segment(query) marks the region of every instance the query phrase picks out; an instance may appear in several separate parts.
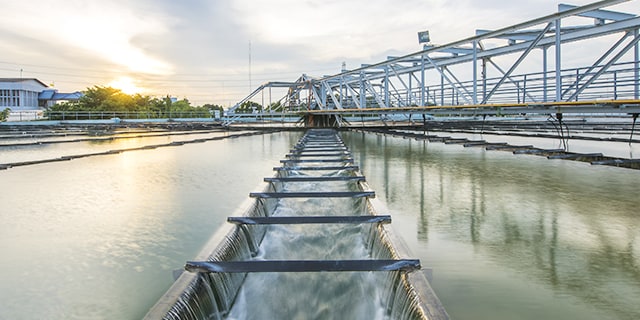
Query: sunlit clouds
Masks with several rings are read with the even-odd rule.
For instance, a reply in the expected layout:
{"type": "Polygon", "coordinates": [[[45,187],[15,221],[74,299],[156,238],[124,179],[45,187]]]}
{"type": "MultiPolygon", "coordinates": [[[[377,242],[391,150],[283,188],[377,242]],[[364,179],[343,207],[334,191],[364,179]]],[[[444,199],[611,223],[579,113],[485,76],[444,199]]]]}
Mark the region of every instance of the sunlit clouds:
{"type": "MultiPolygon", "coordinates": [[[[86,0],[55,1],[49,0],[32,0],[26,1],[0,0],[3,16],[0,20],[0,77],[28,77],[55,84],[58,90],[72,92],[94,86],[112,86],[154,96],[173,96],[188,99],[195,104],[214,103],[228,106],[242,99],[260,84],[269,81],[294,81],[303,73],[313,76],[339,73],[344,61],[349,69],[384,60],[391,55],[400,55],[418,51],[417,32],[429,29],[433,42],[443,44],[474,35],[476,29],[489,29],[503,27],[552,13],[557,10],[558,0],[513,1],[483,0],[448,1],[444,0],[358,0],[348,1],[326,0],[191,0],[179,1],[157,0],[116,0],[108,1],[86,0]]],[[[610,9],[625,11],[637,4],[637,0],[610,9]]],[[[571,4],[584,5],[593,0],[574,0],[571,4]]]]}
{"type": "Polygon", "coordinates": [[[144,94],[146,90],[140,87],[136,84],[134,80],[129,77],[121,77],[114,80],[107,84],[110,88],[111,87],[118,89],[127,94],[144,94]]]}
{"type": "Polygon", "coordinates": [[[126,68],[129,72],[137,72],[153,74],[170,74],[173,68],[169,62],[163,61],[141,48],[136,46],[134,42],[136,37],[152,34],[159,34],[166,31],[164,25],[154,17],[137,14],[130,9],[115,2],[89,1],[80,1],[58,2],[38,1],[25,2],[19,1],[8,1],[3,6],[3,12],[21,13],[16,15],[3,14],[3,28],[14,28],[18,26],[24,34],[32,37],[41,38],[45,41],[51,41],[54,46],[51,52],[45,54],[54,54],[59,50],[81,50],[86,54],[100,57],[104,60],[126,68]]]}

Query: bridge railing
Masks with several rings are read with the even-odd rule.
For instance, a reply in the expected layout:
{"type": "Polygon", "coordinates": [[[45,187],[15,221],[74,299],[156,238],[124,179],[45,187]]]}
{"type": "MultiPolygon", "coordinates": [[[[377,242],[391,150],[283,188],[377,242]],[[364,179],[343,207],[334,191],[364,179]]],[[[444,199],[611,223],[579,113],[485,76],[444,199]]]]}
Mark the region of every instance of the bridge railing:
{"type": "Polygon", "coordinates": [[[206,112],[98,112],[76,111],[48,111],[44,113],[44,117],[49,120],[57,120],[61,121],[70,120],[107,120],[115,118],[124,119],[179,119],[186,118],[213,119],[214,116],[206,112]]]}
{"type": "MultiPolygon", "coordinates": [[[[510,76],[510,80],[501,85],[501,90],[495,92],[486,103],[524,103],[553,101],[556,95],[555,86],[555,72],[537,72],[510,76]]],[[[626,62],[612,65],[608,71],[604,72],[587,87],[573,97],[572,101],[585,100],[605,100],[634,99],[636,84],[634,62],[626,62]]],[[[428,96],[427,102],[433,105],[460,105],[466,103],[461,97],[459,92],[473,92],[473,81],[460,82],[461,86],[456,90],[448,86],[428,86],[425,90],[428,96]]],[[[562,70],[561,75],[563,101],[568,99],[587,81],[596,74],[598,69],[582,67],[562,70]]],[[[394,106],[403,106],[418,105],[421,88],[413,88],[410,92],[406,90],[399,91],[392,95],[396,98],[391,101],[394,106]],[[397,99],[401,96],[405,99],[397,99]]],[[[478,100],[483,100],[487,93],[487,88],[493,87],[501,78],[487,78],[485,83],[481,81],[478,100]]]]}

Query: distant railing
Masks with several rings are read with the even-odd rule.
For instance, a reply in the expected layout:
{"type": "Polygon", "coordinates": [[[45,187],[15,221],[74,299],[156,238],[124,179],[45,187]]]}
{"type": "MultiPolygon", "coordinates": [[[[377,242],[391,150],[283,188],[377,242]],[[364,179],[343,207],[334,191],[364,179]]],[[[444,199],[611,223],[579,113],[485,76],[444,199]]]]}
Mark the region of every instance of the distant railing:
{"type": "Polygon", "coordinates": [[[50,120],[58,120],[62,121],[69,120],[107,120],[116,118],[121,119],[169,119],[198,118],[200,119],[205,118],[210,119],[215,117],[207,112],[98,112],[76,111],[46,111],[44,117],[50,120]]]}

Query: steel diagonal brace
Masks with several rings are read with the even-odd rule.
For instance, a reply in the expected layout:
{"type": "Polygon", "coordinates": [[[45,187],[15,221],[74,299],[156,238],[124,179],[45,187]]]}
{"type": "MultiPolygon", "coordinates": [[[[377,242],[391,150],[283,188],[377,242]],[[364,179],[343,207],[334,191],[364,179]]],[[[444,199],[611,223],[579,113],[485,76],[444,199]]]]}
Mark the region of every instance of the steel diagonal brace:
{"type": "MultiPolygon", "coordinates": [[[[455,75],[447,66],[444,66],[443,69],[445,72],[449,73],[449,74],[459,86],[461,90],[463,90],[467,97],[473,97],[472,93],[470,93],[467,89],[462,83],[455,75]]],[[[471,103],[470,99],[469,101],[463,94],[463,98],[467,103],[471,103]]],[[[475,104],[477,103],[473,103],[471,104],[475,104]]]]}
{"type": "Polygon", "coordinates": [[[618,60],[632,48],[637,45],[640,40],[640,35],[636,35],[633,40],[629,43],[594,75],[584,84],[574,92],[574,94],[566,101],[570,101],[574,99],[587,88],[605,72],[609,69],[608,68],[618,60]]]}
{"type": "Polygon", "coordinates": [[[530,44],[529,46],[511,67],[494,87],[484,98],[480,104],[485,104],[491,97],[515,70],[520,64],[537,45],[544,37],[554,23],[550,22],[547,25],[530,44]]]}
{"type": "Polygon", "coordinates": [[[390,93],[392,92],[389,92],[394,99],[398,102],[399,106],[407,106],[406,102],[404,102],[401,95],[393,83],[389,81],[389,85],[393,90],[393,94],[390,93]]]}
{"type": "MultiPolygon", "coordinates": [[[[417,81],[421,89],[425,87],[424,86],[422,82],[415,74],[411,73],[410,73],[413,78],[417,81]]],[[[425,92],[425,102],[430,101],[431,97],[432,98],[428,90],[424,90],[425,92]]],[[[433,97],[433,102],[435,106],[435,97],[433,97]]]]}
{"type": "MultiPolygon", "coordinates": [[[[401,83],[407,92],[409,92],[409,88],[406,83],[400,76],[393,65],[389,65],[389,67],[395,76],[401,83]]],[[[396,94],[398,102],[402,105],[407,106],[408,104],[409,103],[403,102],[402,98],[400,94],[391,81],[390,84],[393,88],[396,94]]]]}
{"type": "Polygon", "coordinates": [[[334,94],[333,87],[326,82],[328,81],[322,81],[323,86],[324,86],[329,89],[328,90],[330,98],[338,110],[339,109],[343,109],[343,108],[340,102],[336,100],[334,94]]]}
{"type": "MultiPolygon", "coordinates": [[[[503,76],[506,74],[504,70],[497,65],[491,58],[487,58],[486,60],[492,65],[501,73],[503,74],[503,76]]],[[[509,76],[506,78],[515,85],[518,89],[522,89],[519,83],[509,76]]],[[[537,99],[528,92],[525,91],[527,97],[533,102],[538,102],[537,99]]]]}
{"type": "Polygon", "coordinates": [[[387,106],[385,104],[376,92],[367,76],[365,75],[367,74],[363,74],[364,80],[364,84],[366,85],[366,89],[370,92],[380,107],[381,108],[386,108],[387,106]]]}
{"type": "Polygon", "coordinates": [[[424,55],[425,58],[444,79],[448,82],[452,89],[462,96],[465,101],[470,104],[469,100],[465,97],[465,95],[461,93],[448,76],[444,73],[442,68],[434,62],[432,58],[431,59],[428,55],[424,55]]]}
{"type": "Polygon", "coordinates": [[[580,76],[562,93],[562,97],[566,96],[571,90],[577,87],[582,80],[588,75],[592,74],[593,70],[601,66],[605,59],[623,43],[625,39],[626,39],[633,34],[630,32],[626,32],[621,39],[620,39],[606,52],[588,69],[580,76]]]}
{"type": "Polygon", "coordinates": [[[573,83],[562,93],[562,98],[571,90],[575,87],[589,74],[596,68],[600,66],[600,65],[606,58],[609,55],[617,48],[621,45],[621,43],[632,33],[628,32],[619,40],[605,53],[586,71],[573,83]]]}
{"type": "Polygon", "coordinates": [[[324,103],[322,98],[318,93],[315,86],[311,86],[310,88],[312,93],[315,98],[316,104],[317,102],[320,107],[320,109],[326,109],[326,104],[324,103]]]}
{"type": "Polygon", "coordinates": [[[352,93],[351,97],[353,97],[352,99],[354,102],[357,108],[361,108],[360,103],[358,99],[356,99],[354,98],[358,96],[358,92],[354,89],[347,83],[342,84],[347,88],[347,91],[349,91],[352,93]]]}

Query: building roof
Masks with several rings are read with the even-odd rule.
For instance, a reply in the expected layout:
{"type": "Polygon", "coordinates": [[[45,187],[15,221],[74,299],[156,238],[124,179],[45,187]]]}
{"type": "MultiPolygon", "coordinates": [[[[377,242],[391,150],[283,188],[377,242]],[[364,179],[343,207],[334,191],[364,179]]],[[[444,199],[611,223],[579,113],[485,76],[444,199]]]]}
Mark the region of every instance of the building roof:
{"type": "Polygon", "coordinates": [[[48,85],[39,80],[35,78],[0,78],[0,82],[20,82],[31,81],[35,81],[45,87],[48,87],[48,85]]]}
{"type": "Polygon", "coordinates": [[[75,91],[77,92],[67,93],[61,93],[54,89],[46,89],[48,90],[43,90],[38,96],[39,101],[40,100],[76,100],[80,99],[83,95],[81,92],[75,91]]]}
{"type": "Polygon", "coordinates": [[[75,91],[77,92],[67,93],[60,93],[56,92],[51,99],[52,100],[76,100],[80,99],[83,95],[81,92],[75,91]]]}
{"type": "Polygon", "coordinates": [[[49,90],[44,90],[38,94],[38,99],[43,100],[51,100],[56,93],[56,90],[48,89],[49,90]]]}

